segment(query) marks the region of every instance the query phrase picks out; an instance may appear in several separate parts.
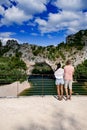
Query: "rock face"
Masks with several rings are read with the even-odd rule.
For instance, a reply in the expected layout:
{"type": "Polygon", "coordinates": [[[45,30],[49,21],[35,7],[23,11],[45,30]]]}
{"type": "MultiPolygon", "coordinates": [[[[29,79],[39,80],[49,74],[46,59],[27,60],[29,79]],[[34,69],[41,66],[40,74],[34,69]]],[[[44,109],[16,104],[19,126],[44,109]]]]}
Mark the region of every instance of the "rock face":
{"type": "Polygon", "coordinates": [[[87,59],[87,30],[82,30],[73,35],[71,35],[66,38],[66,43],[64,44],[69,45],[71,46],[67,49],[68,48],[63,45],[59,48],[59,45],[55,46],[51,45],[52,46],[43,47],[39,46],[26,43],[20,44],[18,44],[18,42],[14,40],[8,40],[6,46],[3,47],[4,50],[4,47],[6,51],[3,54],[3,56],[13,56],[18,53],[21,53],[21,59],[23,59],[26,64],[28,69],[27,72],[28,74],[31,73],[32,70],[34,65],[36,64],[34,63],[41,62],[45,62],[49,65],[50,65],[53,70],[55,70],[57,62],[61,62],[62,66],[63,64],[64,66],[67,59],[71,59],[72,62],[74,66],[76,66],[82,62],[86,59],[87,59]],[[79,47],[77,46],[83,46],[83,48],[79,50],[75,47],[79,47]],[[51,58],[48,57],[52,56],[51,57],[51,58]],[[54,60],[53,58],[54,55],[54,60]]]}
{"type": "MultiPolygon", "coordinates": [[[[66,39],[66,43],[69,44],[75,44],[73,45],[78,44],[85,46],[83,48],[83,49],[77,51],[77,53],[71,58],[73,58],[73,62],[74,66],[76,66],[81,63],[85,60],[87,59],[87,30],[82,30],[73,35],[69,35],[66,39]]],[[[75,50],[75,49],[74,48],[74,50],[75,50]]]]}

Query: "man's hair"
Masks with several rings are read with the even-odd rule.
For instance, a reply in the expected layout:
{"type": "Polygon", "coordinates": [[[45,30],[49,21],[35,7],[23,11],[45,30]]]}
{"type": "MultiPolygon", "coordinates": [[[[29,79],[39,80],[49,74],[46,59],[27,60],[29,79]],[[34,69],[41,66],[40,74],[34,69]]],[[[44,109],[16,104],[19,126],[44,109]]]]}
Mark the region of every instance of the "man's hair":
{"type": "Polygon", "coordinates": [[[66,65],[70,65],[71,64],[71,60],[67,60],[66,65]]]}

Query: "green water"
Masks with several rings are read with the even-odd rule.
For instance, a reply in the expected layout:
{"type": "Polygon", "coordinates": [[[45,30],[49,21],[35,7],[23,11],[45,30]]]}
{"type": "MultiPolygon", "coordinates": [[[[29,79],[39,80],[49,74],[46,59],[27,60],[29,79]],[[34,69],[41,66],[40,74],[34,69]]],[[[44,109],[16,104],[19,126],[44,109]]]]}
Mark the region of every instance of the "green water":
{"type": "MultiPolygon", "coordinates": [[[[55,79],[51,78],[48,78],[44,77],[46,78],[39,77],[35,78],[37,77],[29,79],[29,83],[31,84],[31,88],[25,90],[18,95],[23,96],[38,95],[44,95],[42,96],[47,95],[57,95],[57,92],[55,84],[55,79]]],[[[77,83],[79,82],[75,83],[73,83],[73,95],[87,95],[87,86],[83,85],[85,84],[81,82],[77,83]]],[[[65,90],[64,93],[65,95],[65,90]]]]}

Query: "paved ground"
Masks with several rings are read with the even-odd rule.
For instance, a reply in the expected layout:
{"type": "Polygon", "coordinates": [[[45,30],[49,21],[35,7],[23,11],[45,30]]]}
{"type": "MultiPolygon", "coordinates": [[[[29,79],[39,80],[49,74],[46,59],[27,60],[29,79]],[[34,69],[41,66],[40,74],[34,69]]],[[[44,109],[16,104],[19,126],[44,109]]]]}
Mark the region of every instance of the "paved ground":
{"type": "Polygon", "coordinates": [[[37,96],[31,96],[29,97],[10,98],[0,98],[0,130],[87,130],[87,96],[73,96],[71,102],[70,100],[66,101],[63,99],[62,101],[58,101],[54,96],[43,96],[45,97],[37,96]]]}

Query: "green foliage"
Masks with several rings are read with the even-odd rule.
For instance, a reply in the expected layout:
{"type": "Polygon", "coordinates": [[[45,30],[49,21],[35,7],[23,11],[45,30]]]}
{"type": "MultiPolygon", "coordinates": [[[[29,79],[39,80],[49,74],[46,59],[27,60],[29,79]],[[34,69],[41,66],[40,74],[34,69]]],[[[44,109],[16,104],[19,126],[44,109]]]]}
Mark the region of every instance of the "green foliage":
{"type": "Polygon", "coordinates": [[[15,56],[21,58],[22,54],[22,52],[18,52],[18,50],[17,50],[15,55],[17,55],[15,56]]]}
{"type": "Polygon", "coordinates": [[[10,57],[12,58],[6,57],[1,57],[0,60],[0,84],[11,83],[18,80],[22,81],[26,79],[26,68],[27,70],[26,65],[20,58],[16,57],[10,57]]]}
{"type": "Polygon", "coordinates": [[[87,61],[86,59],[83,63],[78,65],[75,70],[75,78],[80,81],[84,81],[82,80],[87,81],[87,61]]]}
{"type": "Polygon", "coordinates": [[[10,49],[10,47],[6,46],[5,46],[1,49],[0,54],[1,56],[5,53],[9,51],[10,49]]]}
{"type": "Polygon", "coordinates": [[[59,51],[59,53],[63,60],[65,60],[65,57],[62,51],[59,51]]]}
{"type": "Polygon", "coordinates": [[[58,44],[57,48],[60,49],[65,47],[67,45],[63,42],[59,43],[61,44],[58,44]]]}
{"type": "Polygon", "coordinates": [[[35,56],[42,55],[44,52],[44,47],[40,46],[36,46],[38,47],[33,47],[34,49],[32,51],[35,56]]]}
{"type": "Polygon", "coordinates": [[[53,74],[53,71],[50,66],[45,63],[36,63],[32,72],[34,74],[53,74]]]}
{"type": "Polygon", "coordinates": [[[83,40],[84,38],[82,37],[87,36],[87,30],[83,31],[84,30],[81,30],[78,32],[74,35],[73,34],[73,39],[72,36],[68,36],[69,39],[71,37],[69,45],[72,47],[78,48],[76,49],[78,50],[82,50],[83,46],[84,48],[85,42],[83,40]]]}
{"type": "Polygon", "coordinates": [[[37,49],[33,51],[33,53],[36,57],[39,53],[39,49],[37,49]]]}
{"type": "Polygon", "coordinates": [[[0,39],[0,47],[2,47],[2,43],[0,39]]]}
{"type": "Polygon", "coordinates": [[[23,59],[22,61],[19,57],[13,56],[15,57],[11,57],[10,60],[9,64],[10,68],[21,69],[26,70],[26,68],[27,70],[26,65],[23,61],[23,59]]]}

